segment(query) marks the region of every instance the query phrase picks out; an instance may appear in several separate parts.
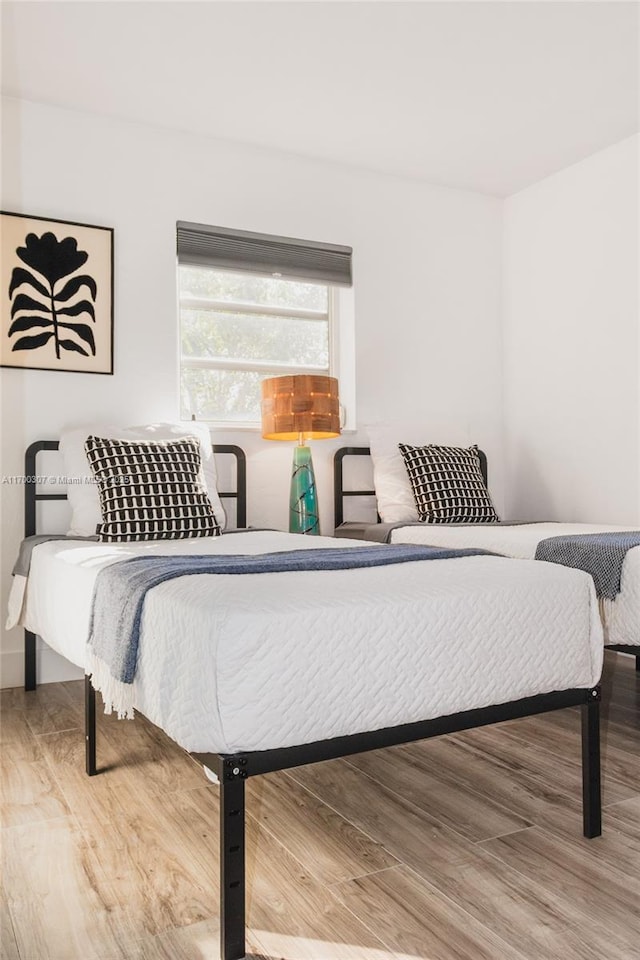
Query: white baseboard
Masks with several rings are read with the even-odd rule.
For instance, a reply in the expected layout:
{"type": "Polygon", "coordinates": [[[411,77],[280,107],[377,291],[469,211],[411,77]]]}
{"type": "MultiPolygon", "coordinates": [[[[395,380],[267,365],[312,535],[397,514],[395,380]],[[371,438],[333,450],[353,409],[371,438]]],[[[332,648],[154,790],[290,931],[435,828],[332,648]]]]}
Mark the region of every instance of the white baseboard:
{"type": "MultiPolygon", "coordinates": [[[[39,645],[36,655],[37,684],[79,679],[83,678],[83,671],[56,653],[48,647],[39,645]]],[[[3,651],[0,655],[0,688],[20,687],[24,685],[24,653],[21,649],[16,651],[3,651]]]]}

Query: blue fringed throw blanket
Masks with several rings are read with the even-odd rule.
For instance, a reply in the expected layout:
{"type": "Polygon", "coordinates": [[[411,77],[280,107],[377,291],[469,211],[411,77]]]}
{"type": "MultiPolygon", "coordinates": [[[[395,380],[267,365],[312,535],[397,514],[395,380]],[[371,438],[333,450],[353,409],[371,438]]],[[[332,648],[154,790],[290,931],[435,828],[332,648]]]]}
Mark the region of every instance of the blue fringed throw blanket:
{"type": "Polygon", "coordinates": [[[535,558],[580,569],[592,575],[598,598],[614,600],[620,592],[622,567],[627,552],[632,548],[640,545],[640,531],[566,535],[544,539],[537,546],[535,558]]]}
{"type": "Polygon", "coordinates": [[[164,582],[178,577],[206,574],[237,575],[282,572],[339,570],[387,565],[422,560],[432,560],[489,554],[483,549],[454,549],[409,545],[387,545],[378,547],[317,548],[253,555],[207,555],[138,557],[115,563],[100,571],[96,580],[90,622],[86,673],[92,677],[92,685],[102,693],[107,714],[115,709],[120,718],[133,717],[133,682],[136,668],[143,607],[147,591],[164,582]]]}

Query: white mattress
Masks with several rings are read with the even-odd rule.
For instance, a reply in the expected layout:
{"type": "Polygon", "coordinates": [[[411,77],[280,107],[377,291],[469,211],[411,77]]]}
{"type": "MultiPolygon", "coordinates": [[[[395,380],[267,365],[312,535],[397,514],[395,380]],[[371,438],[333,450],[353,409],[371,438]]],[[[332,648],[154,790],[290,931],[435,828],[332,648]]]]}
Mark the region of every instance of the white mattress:
{"type": "MultiPolygon", "coordinates": [[[[155,587],[146,597],[135,687],[135,706],[188,751],[231,752],[276,748],[401,724],[561,689],[592,687],[599,679],[603,658],[601,629],[591,577],[581,572],[546,564],[480,556],[352,570],[227,576],[201,575],[176,579],[155,587]]],[[[133,555],[169,553],[256,553],[291,549],[363,545],[361,541],[309,538],[280,533],[254,531],[205,540],[147,544],[110,545],[58,540],[34,548],[22,623],[69,660],[83,667],[92,592],[97,572],[106,565],[133,555]]]]}
{"type": "MultiPolygon", "coordinates": [[[[513,558],[528,559],[534,558],[538,542],[549,537],[604,532],[626,531],[630,527],[569,523],[544,522],[509,526],[495,525],[449,525],[427,524],[420,526],[399,527],[391,532],[391,543],[429,544],[454,547],[477,547],[497,552],[513,558]]],[[[628,551],[623,564],[621,580],[621,591],[615,600],[601,599],[600,606],[603,623],[605,644],[640,645],[640,546],[628,551]]]]}

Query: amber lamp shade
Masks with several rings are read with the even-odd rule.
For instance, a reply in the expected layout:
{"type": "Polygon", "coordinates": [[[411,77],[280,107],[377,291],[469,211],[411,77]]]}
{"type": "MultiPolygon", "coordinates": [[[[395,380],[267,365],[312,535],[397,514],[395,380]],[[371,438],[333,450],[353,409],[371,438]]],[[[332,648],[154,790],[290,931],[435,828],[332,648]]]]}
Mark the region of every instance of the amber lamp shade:
{"type": "Polygon", "coordinates": [[[262,381],[262,436],[266,439],[278,440],[325,439],[340,436],[340,418],[338,380],[330,376],[302,374],[270,378],[262,381]]]}

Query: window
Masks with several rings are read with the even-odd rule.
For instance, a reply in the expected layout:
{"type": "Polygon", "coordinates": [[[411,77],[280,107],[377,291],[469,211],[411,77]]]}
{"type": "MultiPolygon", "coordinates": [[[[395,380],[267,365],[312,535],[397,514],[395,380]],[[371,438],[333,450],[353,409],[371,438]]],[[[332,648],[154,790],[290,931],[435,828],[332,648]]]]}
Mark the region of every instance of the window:
{"type": "Polygon", "coordinates": [[[260,385],[262,378],[291,373],[334,373],[331,354],[332,290],[329,286],[181,265],[179,269],[181,338],[182,351],[181,374],[182,416],[188,420],[192,414],[202,420],[253,423],[260,421],[260,385]]]}
{"type": "Polygon", "coordinates": [[[350,298],[339,296],[350,280],[351,256],[350,249],[188,224],[178,223],[178,271],[181,361],[181,417],[214,422],[224,426],[257,426],[260,422],[260,385],[263,378],[292,373],[319,373],[337,376],[342,381],[354,379],[346,374],[345,358],[352,353],[339,333],[350,313],[350,298]]]}

